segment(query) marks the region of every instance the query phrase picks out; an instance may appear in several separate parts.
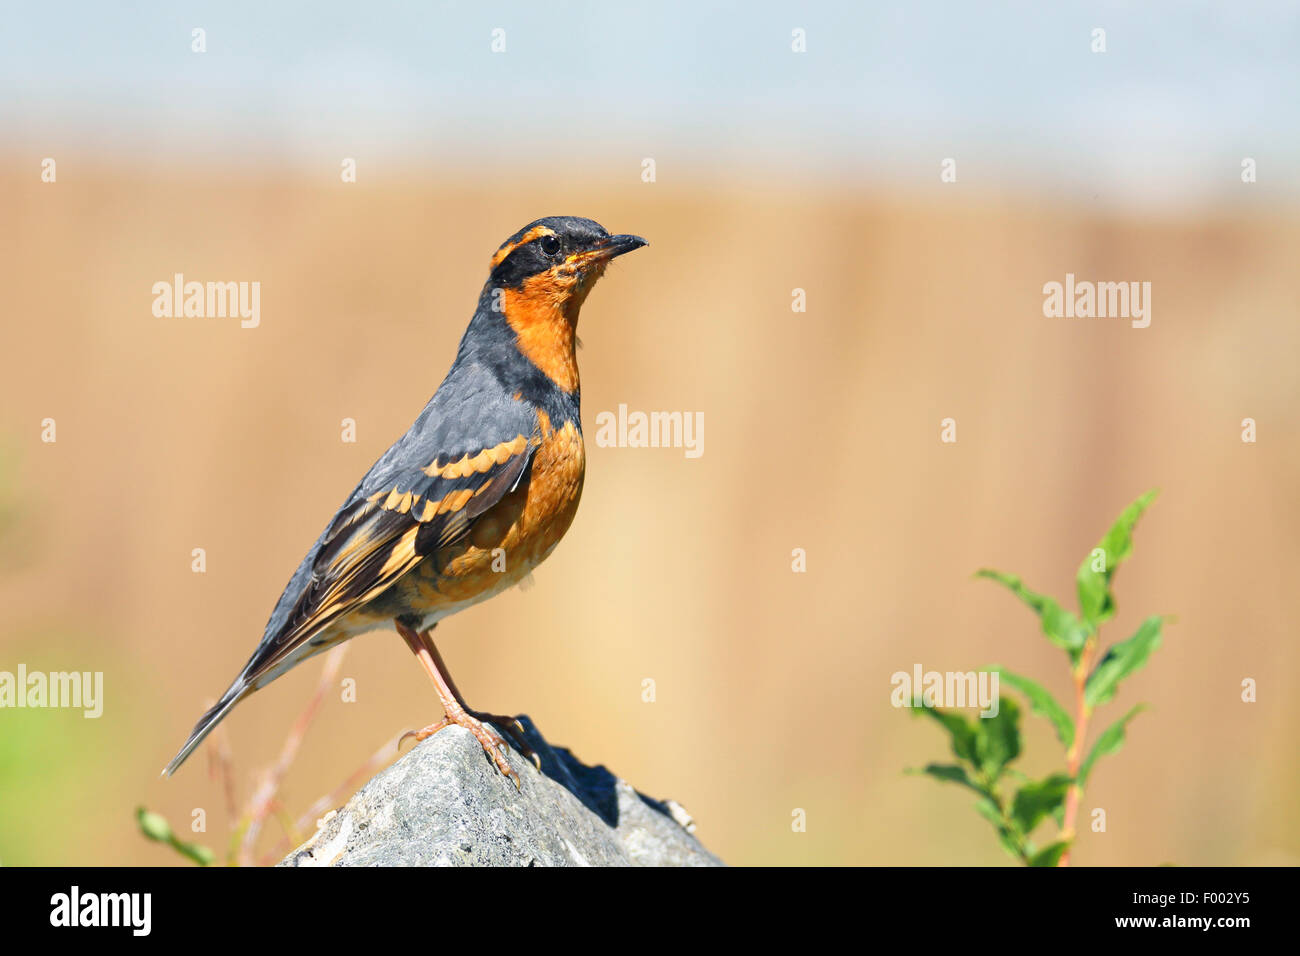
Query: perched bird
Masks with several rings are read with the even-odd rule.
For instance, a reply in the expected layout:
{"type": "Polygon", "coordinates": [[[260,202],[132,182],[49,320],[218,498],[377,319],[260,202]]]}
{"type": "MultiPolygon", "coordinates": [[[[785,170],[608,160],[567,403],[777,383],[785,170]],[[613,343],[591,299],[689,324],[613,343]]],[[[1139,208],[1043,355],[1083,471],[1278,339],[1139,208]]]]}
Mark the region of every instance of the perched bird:
{"type": "Polygon", "coordinates": [[[519,779],[504,757],[505,740],[488,722],[508,733],[521,753],[533,757],[513,720],[470,710],[450,677],[430,634],[441,619],[514,586],[551,553],[571,523],[583,488],[585,460],[580,418],[576,326],[583,302],[612,259],[647,244],[635,235],[612,235],[591,219],[552,216],[528,224],[502,244],[491,259],[489,275],[449,373],[408,431],[376,461],[325,528],[288,583],[251,658],[214,707],[204,714],[164,772],[170,775],[237,703],[302,661],[359,634],[393,624],[435,684],[446,716],[412,735],[421,740],[452,724],[470,729],[500,770],[519,785],[519,779]]]}

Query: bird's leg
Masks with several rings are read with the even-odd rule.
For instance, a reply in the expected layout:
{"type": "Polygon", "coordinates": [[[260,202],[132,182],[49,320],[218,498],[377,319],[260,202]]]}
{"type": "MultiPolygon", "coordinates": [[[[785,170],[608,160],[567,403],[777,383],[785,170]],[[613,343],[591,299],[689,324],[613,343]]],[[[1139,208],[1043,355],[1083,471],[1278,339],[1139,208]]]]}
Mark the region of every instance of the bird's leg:
{"type": "Polygon", "coordinates": [[[431,637],[431,629],[419,632],[397,621],[396,626],[398,632],[422,664],[435,686],[445,713],[443,719],[420,730],[408,732],[399,741],[399,745],[410,735],[420,742],[452,724],[463,727],[475,736],[501,772],[513,781],[518,789],[520,782],[517,774],[510,766],[503,753],[507,741],[487,722],[500,726],[509,736],[517,751],[540,766],[540,760],[524,739],[522,725],[513,718],[473,711],[468,708],[451,678],[447,668],[431,637]]]}
{"type": "Polygon", "coordinates": [[[454,699],[464,713],[482,722],[490,722],[504,731],[517,751],[535,764],[540,770],[540,758],[528,744],[525,738],[523,725],[513,717],[476,711],[469,708],[451,676],[449,670],[432,639],[432,628],[417,634],[423,648],[427,650],[437,670],[443,677],[454,699]]]}

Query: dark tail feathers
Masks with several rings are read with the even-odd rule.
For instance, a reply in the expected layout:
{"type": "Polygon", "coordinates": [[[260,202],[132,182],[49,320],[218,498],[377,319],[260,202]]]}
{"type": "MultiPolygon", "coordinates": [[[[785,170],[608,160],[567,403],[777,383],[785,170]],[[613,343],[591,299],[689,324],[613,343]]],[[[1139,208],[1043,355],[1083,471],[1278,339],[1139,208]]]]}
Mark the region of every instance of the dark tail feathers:
{"type": "Polygon", "coordinates": [[[214,706],[202,715],[184,745],[163,771],[163,775],[170,777],[215,727],[246,694],[251,689],[241,678],[234,683],[214,706]]]}

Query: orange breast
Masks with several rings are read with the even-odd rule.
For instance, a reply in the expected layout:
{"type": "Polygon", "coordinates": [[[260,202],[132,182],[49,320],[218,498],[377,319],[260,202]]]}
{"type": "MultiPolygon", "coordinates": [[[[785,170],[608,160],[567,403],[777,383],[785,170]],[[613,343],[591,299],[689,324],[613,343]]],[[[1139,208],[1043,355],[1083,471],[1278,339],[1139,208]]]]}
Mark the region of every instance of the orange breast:
{"type": "Polygon", "coordinates": [[[581,435],[572,421],[554,429],[544,413],[539,413],[542,429],[528,474],[518,487],[478,519],[466,538],[429,556],[399,583],[414,610],[434,611],[445,607],[448,613],[491,596],[519,582],[549,555],[572,523],[581,495],[585,470],[585,454],[581,435]]]}

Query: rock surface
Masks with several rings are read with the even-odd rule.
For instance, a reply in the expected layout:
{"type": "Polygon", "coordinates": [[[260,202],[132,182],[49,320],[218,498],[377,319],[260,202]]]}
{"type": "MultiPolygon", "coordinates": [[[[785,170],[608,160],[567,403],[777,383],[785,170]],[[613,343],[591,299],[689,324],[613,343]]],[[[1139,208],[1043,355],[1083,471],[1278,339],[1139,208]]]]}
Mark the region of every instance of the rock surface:
{"type": "Polygon", "coordinates": [[[363,786],[342,809],[326,817],[315,835],[281,862],[281,866],[460,866],[483,865],[719,866],[724,865],[695,839],[693,822],[678,803],[649,799],[601,766],[587,767],[565,749],[548,745],[527,717],[521,717],[529,743],[541,758],[542,771],[511,749],[507,757],[521,779],[521,790],[495,769],[475,738],[463,728],[450,727],[422,742],[363,786]]]}

